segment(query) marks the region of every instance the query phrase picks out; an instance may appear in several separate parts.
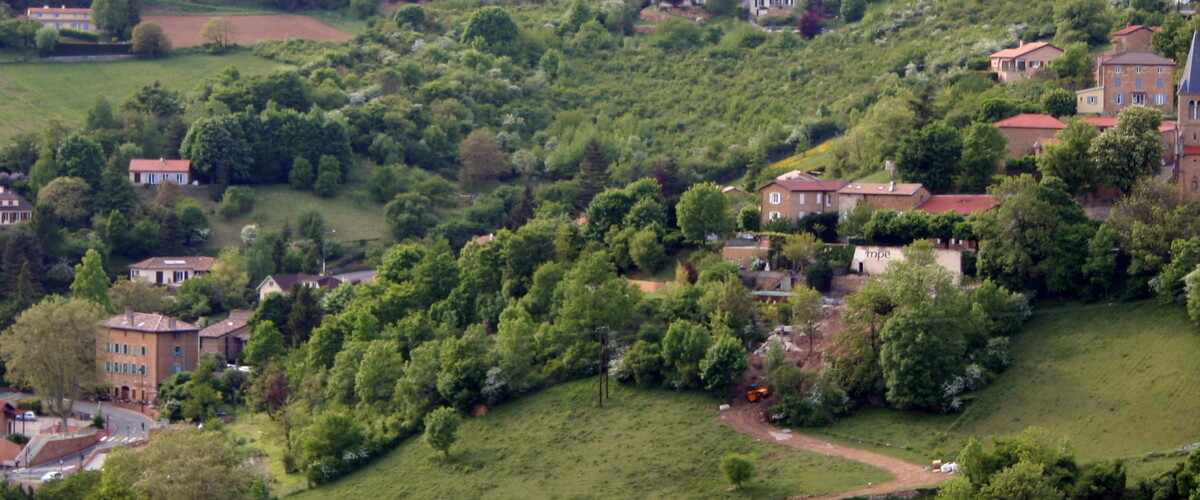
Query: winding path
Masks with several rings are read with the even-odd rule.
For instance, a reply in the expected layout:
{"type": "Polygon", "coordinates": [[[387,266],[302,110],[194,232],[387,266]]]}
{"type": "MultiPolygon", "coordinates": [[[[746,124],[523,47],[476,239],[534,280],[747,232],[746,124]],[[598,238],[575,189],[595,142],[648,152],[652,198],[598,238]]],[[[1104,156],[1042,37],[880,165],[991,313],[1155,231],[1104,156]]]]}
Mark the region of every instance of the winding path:
{"type": "Polygon", "coordinates": [[[835,499],[885,493],[935,484],[952,479],[952,475],[923,470],[921,466],[896,458],[865,450],[845,446],[825,441],[799,433],[785,433],[765,422],[760,414],[766,406],[753,404],[742,401],[735,401],[731,410],[720,413],[720,419],[727,425],[741,432],[763,440],[827,455],[846,458],[879,468],[895,477],[890,481],[867,487],[839,493],[801,497],[807,499],[835,499]]]}

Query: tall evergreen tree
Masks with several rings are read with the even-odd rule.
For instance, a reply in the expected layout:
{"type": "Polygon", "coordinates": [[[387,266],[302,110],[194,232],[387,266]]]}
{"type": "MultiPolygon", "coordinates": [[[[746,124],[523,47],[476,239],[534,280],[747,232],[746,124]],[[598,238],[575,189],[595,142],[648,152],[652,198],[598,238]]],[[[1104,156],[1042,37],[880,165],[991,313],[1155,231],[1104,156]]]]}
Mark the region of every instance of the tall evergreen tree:
{"type": "Polygon", "coordinates": [[[310,288],[299,285],[294,285],[291,290],[291,309],[287,317],[287,331],[290,335],[288,341],[290,348],[295,348],[307,341],[315,327],[320,324],[323,314],[319,304],[317,294],[310,288]]]}
{"type": "Polygon", "coordinates": [[[534,217],[533,193],[530,186],[526,184],[525,188],[511,210],[505,223],[505,227],[511,230],[515,230],[523,225],[534,217]]]}
{"type": "Polygon", "coordinates": [[[108,292],[109,286],[109,280],[102,263],[102,256],[95,248],[87,250],[80,264],[76,265],[76,274],[70,289],[75,298],[89,300],[99,305],[107,312],[113,313],[113,306],[108,292]]]}
{"type": "Polygon", "coordinates": [[[590,139],[586,146],[583,159],[576,177],[580,187],[581,194],[580,201],[582,205],[586,205],[591,199],[604,190],[609,179],[607,174],[608,160],[601,146],[595,139],[590,139]]]}

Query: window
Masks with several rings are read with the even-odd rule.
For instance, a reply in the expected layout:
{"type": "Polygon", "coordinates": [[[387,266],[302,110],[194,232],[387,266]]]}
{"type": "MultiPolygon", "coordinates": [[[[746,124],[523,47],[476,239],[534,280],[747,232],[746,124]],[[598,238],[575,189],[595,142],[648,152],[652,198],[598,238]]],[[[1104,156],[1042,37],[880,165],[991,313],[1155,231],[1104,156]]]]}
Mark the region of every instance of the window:
{"type": "Polygon", "coordinates": [[[800,193],[799,196],[798,203],[802,205],[806,203],[805,194],[806,193],[800,193]]]}
{"type": "Polygon", "coordinates": [[[781,216],[780,212],[774,211],[770,212],[769,213],[768,219],[771,220],[777,219],[781,216]]]}
{"type": "Polygon", "coordinates": [[[184,347],[182,346],[175,346],[173,349],[173,355],[179,357],[179,356],[183,356],[184,352],[184,347]]]}
{"type": "Polygon", "coordinates": [[[171,373],[175,374],[179,373],[183,371],[183,367],[180,365],[173,365],[171,373]]]}
{"type": "Polygon", "coordinates": [[[187,276],[186,271],[173,271],[173,278],[174,282],[181,282],[186,280],[187,276]]]}
{"type": "Polygon", "coordinates": [[[817,194],[816,192],[816,203],[819,207],[823,202],[823,193],[818,192],[817,194]]]}
{"type": "Polygon", "coordinates": [[[147,365],[142,364],[144,365],[140,365],[139,371],[140,371],[139,375],[144,375],[148,374],[147,365]]]}
{"type": "Polygon", "coordinates": [[[1195,192],[1199,189],[1200,189],[1200,184],[1197,180],[1193,180],[1191,183],[1191,189],[1194,193],[1195,192]]]}
{"type": "Polygon", "coordinates": [[[143,356],[147,356],[148,354],[148,348],[145,346],[141,346],[141,355],[143,356]]]}
{"type": "Polygon", "coordinates": [[[1114,87],[1117,88],[1121,88],[1123,84],[1123,78],[1119,77],[1115,77],[1117,78],[1114,78],[1114,87]]]}
{"type": "Polygon", "coordinates": [[[1135,68],[1135,72],[1140,74],[1143,70],[1143,68],[1142,66],[1138,66],[1135,68]]]}
{"type": "Polygon", "coordinates": [[[1115,94],[1115,104],[1119,105],[1123,105],[1124,103],[1124,98],[1123,94],[1115,94]]]}
{"type": "Polygon", "coordinates": [[[774,192],[769,194],[769,203],[774,205],[781,204],[781,194],[774,192]]]}
{"type": "Polygon", "coordinates": [[[1160,89],[1165,88],[1165,82],[1164,78],[1160,77],[1156,78],[1156,88],[1160,89]]]}
{"type": "Polygon", "coordinates": [[[831,205],[832,200],[832,196],[828,195],[826,197],[826,207],[830,207],[831,205]]]}
{"type": "Polygon", "coordinates": [[[122,354],[129,354],[129,348],[130,346],[126,344],[121,344],[122,354]]]}
{"type": "Polygon", "coordinates": [[[1143,88],[1143,79],[1139,77],[1134,79],[1134,88],[1139,89],[1143,88]]]}
{"type": "Polygon", "coordinates": [[[1121,66],[1114,66],[1113,71],[1115,73],[1122,73],[1123,69],[1121,66]]]}
{"type": "Polygon", "coordinates": [[[801,210],[798,214],[797,218],[798,220],[802,219],[806,216],[806,212],[802,211],[801,210]]]}
{"type": "Polygon", "coordinates": [[[1088,96],[1086,99],[1087,104],[1097,104],[1099,99],[1095,96],[1088,96]]]}
{"type": "Polygon", "coordinates": [[[1154,103],[1157,105],[1165,105],[1167,102],[1167,98],[1165,94],[1155,94],[1154,99],[1154,103]]]}

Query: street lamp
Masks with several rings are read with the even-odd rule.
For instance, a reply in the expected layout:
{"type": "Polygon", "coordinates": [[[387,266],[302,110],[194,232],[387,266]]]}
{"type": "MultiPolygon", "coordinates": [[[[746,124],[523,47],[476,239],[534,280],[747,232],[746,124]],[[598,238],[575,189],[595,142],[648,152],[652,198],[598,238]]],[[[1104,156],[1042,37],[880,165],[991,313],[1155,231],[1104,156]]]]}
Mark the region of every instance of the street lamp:
{"type": "Polygon", "coordinates": [[[322,252],[321,275],[325,277],[326,271],[326,260],[327,240],[326,235],[336,233],[336,230],[330,230],[326,231],[323,231],[321,236],[322,252]]]}

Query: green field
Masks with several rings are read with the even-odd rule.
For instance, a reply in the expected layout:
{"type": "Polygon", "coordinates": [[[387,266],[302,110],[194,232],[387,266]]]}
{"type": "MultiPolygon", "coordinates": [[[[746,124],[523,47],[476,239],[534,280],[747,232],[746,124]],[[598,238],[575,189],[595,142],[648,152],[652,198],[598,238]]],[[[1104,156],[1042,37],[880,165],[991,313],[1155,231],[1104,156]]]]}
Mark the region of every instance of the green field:
{"type": "Polygon", "coordinates": [[[0,67],[0,100],[6,104],[0,107],[0,141],[22,132],[40,132],[53,118],[72,126],[82,125],[88,109],[92,107],[100,95],[106,97],[115,108],[142,87],[158,80],[167,88],[185,94],[202,79],[229,66],[236,66],[244,77],[261,74],[282,66],[278,63],[255,56],[246,51],[238,51],[224,56],[188,55],[152,60],[127,60],[103,62],[8,64],[0,67]]]}
{"type": "MultiPolygon", "coordinates": [[[[307,210],[314,209],[322,213],[327,227],[336,231],[329,239],[345,243],[386,238],[390,236],[385,218],[383,206],[368,200],[358,206],[349,195],[351,191],[361,185],[343,185],[338,195],[332,198],[321,198],[311,192],[294,190],[285,185],[253,186],[256,197],[253,212],[228,220],[210,214],[212,233],[206,245],[210,250],[240,245],[240,231],[245,225],[256,224],[269,227],[279,228],[288,220],[294,230],[298,214],[307,210]]],[[[202,191],[190,194],[204,201],[210,210],[216,205],[207,200],[202,191]]]]}
{"type": "MultiPolygon", "coordinates": [[[[975,394],[974,403],[961,415],[926,415],[879,409],[869,410],[824,430],[839,438],[855,438],[890,444],[871,448],[908,459],[952,458],[967,437],[1013,433],[1030,426],[1039,426],[1068,437],[1081,461],[1139,457],[1152,452],[1168,452],[1200,440],[1200,392],[1194,389],[1200,382],[1200,336],[1188,320],[1181,305],[1139,304],[1097,305],[1055,304],[1040,310],[1015,338],[1011,354],[1013,365],[989,387],[975,394]]],[[[1142,476],[1165,469],[1178,458],[1133,465],[1131,475],[1142,476]]]]}
{"type": "Polygon", "coordinates": [[[614,384],[612,397],[603,408],[595,408],[595,379],[564,384],[494,409],[488,416],[463,422],[449,464],[438,464],[432,450],[419,438],[409,439],[397,449],[341,481],[299,494],[299,498],[687,498],[730,498],[763,499],[842,491],[889,479],[885,472],[851,461],[814,454],[750,438],[721,424],[714,414],[718,400],[702,394],[665,391],[641,391],[614,384]],[[758,456],[758,475],[739,492],[728,492],[717,468],[720,457],[733,451],[758,456]]]}

